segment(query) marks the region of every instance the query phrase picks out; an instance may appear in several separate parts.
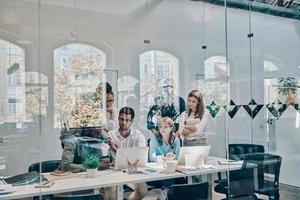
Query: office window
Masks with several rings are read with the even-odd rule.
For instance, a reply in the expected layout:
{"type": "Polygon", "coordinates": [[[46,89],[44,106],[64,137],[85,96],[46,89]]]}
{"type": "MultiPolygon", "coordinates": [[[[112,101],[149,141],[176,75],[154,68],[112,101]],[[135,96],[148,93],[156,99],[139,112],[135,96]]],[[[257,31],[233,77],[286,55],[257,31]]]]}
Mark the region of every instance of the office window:
{"type": "Polygon", "coordinates": [[[25,73],[25,84],[26,88],[25,95],[26,96],[25,100],[26,104],[25,105],[26,121],[34,121],[34,117],[45,116],[47,115],[48,97],[48,77],[45,75],[41,73],[33,71],[30,71],[25,73]]]}
{"type": "Polygon", "coordinates": [[[200,89],[204,95],[205,97],[206,105],[210,105],[213,101],[217,104],[226,105],[227,101],[226,102],[227,97],[226,84],[225,79],[227,75],[228,71],[226,64],[226,58],[223,56],[213,56],[211,57],[206,59],[204,63],[204,76],[202,80],[200,79],[197,80],[197,84],[200,89]]]}
{"type": "Polygon", "coordinates": [[[179,82],[178,80],[179,60],[173,55],[167,52],[162,51],[158,50],[148,51],[143,53],[139,55],[140,71],[140,103],[141,119],[146,120],[148,111],[150,106],[154,104],[154,98],[161,95],[159,93],[164,85],[166,81],[172,82],[174,89],[174,93],[178,95],[178,86],[179,82]]]}
{"type": "Polygon", "coordinates": [[[24,81],[25,73],[25,51],[20,47],[8,41],[2,40],[0,38],[0,86],[1,90],[0,95],[0,123],[7,122],[23,122],[25,119],[25,86],[24,81]],[[18,99],[18,103],[13,103],[9,101],[12,99],[18,99]]]}
{"type": "Polygon", "coordinates": [[[16,109],[17,111],[16,106],[17,108],[16,103],[9,103],[8,106],[9,110],[8,108],[9,111],[8,111],[10,115],[16,115],[17,112],[16,109]]]}
{"type": "Polygon", "coordinates": [[[138,88],[139,81],[137,78],[130,76],[124,76],[118,79],[118,95],[119,107],[129,106],[134,108],[132,105],[138,97],[138,88]]]}
{"type": "Polygon", "coordinates": [[[70,127],[79,127],[98,126],[102,125],[103,113],[102,96],[102,87],[97,88],[102,81],[103,69],[106,65],[106,56],[104,52],[94,47],[84,44],[68,44],[54,50],[54,128],[60,128],[63,123],[67,122],[70,127]]]}

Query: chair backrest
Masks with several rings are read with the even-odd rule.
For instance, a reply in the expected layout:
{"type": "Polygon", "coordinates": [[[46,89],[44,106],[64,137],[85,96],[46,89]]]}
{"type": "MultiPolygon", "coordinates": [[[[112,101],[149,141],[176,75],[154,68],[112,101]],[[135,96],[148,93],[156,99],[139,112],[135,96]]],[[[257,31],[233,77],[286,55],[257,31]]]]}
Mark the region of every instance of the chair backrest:
{"type": "Polygon", "coordinates": [[[104,200],[103,195],[101,194],[81,194],[79,195],[59,195],[54,197],[54,200],[104,200]]]}
{"type": "Polygon", "coordinates": [[[59,166],[60,164],[60,160],[51,160],[47,161],[44,161],[35,163],[30,165],[28,171],[30,172],[34,171],[44,173],[55,171],[59,166]],[[40,172],[40,164],[41,162],[41,166],[42,170],[40,172]]]}
{"type": "Polygon", "coordinates": [[[252,197],[250,196],[254,197],[255,196],[255,192],[254,173],[253,166],[249,165],[248,166],[249,162],[247,159],[243,160],[243,164],[241,170],[238,170],[236,176],[234,180],[229,180],[230,185],[229,188],[230,196],[233,197],[246,197],[244,196],[252,197]]]}
{"type": "MultiPolygon", "coordinates": [[[[272,175],[273,179],[273,183],[272,187],[275,189],[279,189],[279,179],[281,164],[282,160],[281,156],[265,153],[258,153],[254,154],[250,154],[246,155],[246,159],[250,162],[256,164],[258,169],[258,185],[260,189],[264,186],[265,174],[272,175]]],[[[268,180],[270,180],[270,176],[268,176],[268,180]]]]}
{"type": "Polygon", "coordinates": [[[259,153],[263,153],[265,152],[264,147],[263,145],[253,144],[229,144],[229,159],[236,160],[243,160],[244,155],[248,154],[259,153]]]}
{"type": "MultiPolygon", "coordinates": [[[[228,155],[229,159],[236,160],[244,160],[246,155],[250,154],[259,153],[264,153],[264,147],[263,145],[255,144],[248,144],[238,143],[236,144],[229,144],[229,153],[228,155]]],[[[240,174],[239,175],[240,171],[238,170],[236,171],[232,171],[228,174],[230,174],[230,180],[239,180],[240,174]]]]}
{"type": "Polygon", "coordinates": [[[187,198],[190,200],[206,200],[208,197],[208,186],[209,186],[208,182],[201,182],[203,183],[187,184],[178,184],[171,186],[171,187],[168,191],[167,197],[168,195],[168,200],[186,199],[187,198]]]}

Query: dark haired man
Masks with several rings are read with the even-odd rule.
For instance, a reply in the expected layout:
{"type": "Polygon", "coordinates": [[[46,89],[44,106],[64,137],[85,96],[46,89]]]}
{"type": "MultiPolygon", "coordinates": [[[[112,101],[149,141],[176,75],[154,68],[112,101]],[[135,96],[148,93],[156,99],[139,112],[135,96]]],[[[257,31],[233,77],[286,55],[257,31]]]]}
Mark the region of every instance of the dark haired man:
{"type": "Polygon", "coordinates": [[[113,130],[109,132],[108,133],[108,137],[110,138],[110,142],[109,143],[114,153],[116,152],[117,148],[139,147],[143,147],[146,146],[145,139],[144,135],[138,130],[134,128],[131,126],[133,122],[135,115],[134,111],[132,108],[128,107],[124,107],[120,109],[119,114],[118,120],[119,124],[119,128],[113,130]]]}
{"type": "MultiPolygon", "coordinates": [[[[134,128],[131,126],[133,122],[135,115],[134,110],[130,107],[124,107],[120,109],[119,114],[118,120],[119,124],[119,128],[113,130],[109,132],[108,131],[109,144],[112,150],[113,156],[114,158],[116,152],[118,148],[141,147],[145,147],[146,145],[145,138],[143,134],[138,130],[134,128]]],[[[147,191],[147,187],[145,183],[140,183],[136,184],[129,184],[128,186],[135,190],[132,192],[128,198],[129,199],[142,199],[145,194],[147,191]]]]}

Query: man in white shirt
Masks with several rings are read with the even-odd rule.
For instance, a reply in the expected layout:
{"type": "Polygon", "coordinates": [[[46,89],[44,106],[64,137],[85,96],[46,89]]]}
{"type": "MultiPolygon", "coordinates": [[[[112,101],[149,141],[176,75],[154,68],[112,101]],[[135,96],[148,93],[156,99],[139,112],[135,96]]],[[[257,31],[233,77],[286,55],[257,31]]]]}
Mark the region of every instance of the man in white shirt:
{"type": "MultiPolygon", "coordinates": [[[[131,126],[133,122],[135,114],[133,109],[129,107],[124,107],[120,109],[119,114],[118,120],[119,124],[119,128],[113,130],[107,133],[107,135],[109,139],[109,144],[113,153],[113,157],[115,158],[115,154],[118,148],[141,147],[145,147],[146,145],[145,138],[143,134],[138,130],[132,127],[131,126]]],[[[136,184],[129,184],[128,186],[135,190],[135,191],[129,195],[128,199],[142,199],[144,195],[145,195],[147,191],[147,187],[145,183],[140,183],[136,184]]]]}

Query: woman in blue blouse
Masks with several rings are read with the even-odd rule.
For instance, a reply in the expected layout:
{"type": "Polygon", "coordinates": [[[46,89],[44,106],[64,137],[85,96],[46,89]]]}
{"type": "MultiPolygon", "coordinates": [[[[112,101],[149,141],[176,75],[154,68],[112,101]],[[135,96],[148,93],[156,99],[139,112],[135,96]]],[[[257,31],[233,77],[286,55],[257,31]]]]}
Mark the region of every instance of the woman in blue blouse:
{"type": "Polygon", "coordinates": [[[159,133],[154,136],[156,137],[151,138],[150,143],[150,162],[157,162],[157,156],[163,156],[170,159],[174,159],[177,160],[178,158],[180,147],[180,141],[178,137],[176,137],[175,132],[175,126],[173,121],[168,117],[164,117],[159,121],[158,130],[159,128],[159,133]]]}
{"type": "MultiPolygon", "coordinates": [[[[157,156],[163,156],[169,159],[172,159],[177,160],[179,155],[180,146],[181,146],[180,140],[175,134],[175,126],[173,121],[168,117],[163,117],[159,122],[158,129],[159,129],[157,134],[150,140],[150,162],[156,162],[157,160],[157,156]]],[[[183,178],[178,178],[176,179],[172,179],[157,181],[148,182],[147,185],[163,188],[163,192],[162,193],[164,197],[168,188],[172,186],[174,184],[181,184],[185,183],[185,179],[183,178]]]]}

